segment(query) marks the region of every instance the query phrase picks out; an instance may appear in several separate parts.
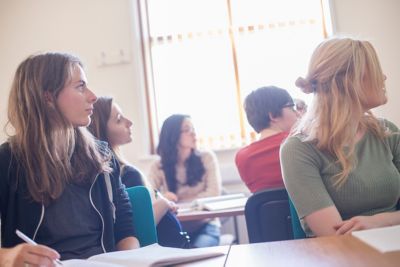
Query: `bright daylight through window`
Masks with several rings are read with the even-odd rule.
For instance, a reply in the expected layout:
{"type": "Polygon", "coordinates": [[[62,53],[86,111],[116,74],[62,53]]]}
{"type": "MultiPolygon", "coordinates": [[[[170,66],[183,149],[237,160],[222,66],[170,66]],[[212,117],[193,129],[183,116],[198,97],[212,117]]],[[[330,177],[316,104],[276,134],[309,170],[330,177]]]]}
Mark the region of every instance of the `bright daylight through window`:
{"type": "Polygon", "coordinates": [[[308,61],[313,50],[320,41],[327,37],[331,23],[328,11],[327,1],[319,0],[148,0],[141,3],[145,5],[142,14],[142,23],[144,38],[148,53],[146,58],[149,102],[154,107],[150,113],[153,131],[157,132],[165,118],[174,113],[190,114],[195,124],[200,147],[206,147],[214,149],[223,149],[241,146],[251,141],[255,136],[247,122],[242,106],[244,98],[249,92],[262,86],[273,85],[287,89],[293,97],[309,101],[309,95],[304,95],[294,85],[295,80],[306,73],[308,61]]]}

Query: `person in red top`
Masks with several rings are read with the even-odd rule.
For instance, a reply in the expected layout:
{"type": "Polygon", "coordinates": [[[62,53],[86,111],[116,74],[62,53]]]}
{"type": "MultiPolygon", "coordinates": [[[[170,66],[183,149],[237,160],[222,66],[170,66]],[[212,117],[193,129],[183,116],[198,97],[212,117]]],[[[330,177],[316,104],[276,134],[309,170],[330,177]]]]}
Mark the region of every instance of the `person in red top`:
{"type": "Polygon", "coordinates": [[[259,88],[251,92],[245,99],[244,106],[248,122],[256,132],[260,134],[259,140],[239,150],[235,157],[235,161],[241,178],[252,193],[265,189],[272,188],[284,187],[281,171],[279,156],[280,145],[288,135],[291,128],[297,120],[299,115],[295,109],[294,101],[286,90],[273,86],[259,88]]]}

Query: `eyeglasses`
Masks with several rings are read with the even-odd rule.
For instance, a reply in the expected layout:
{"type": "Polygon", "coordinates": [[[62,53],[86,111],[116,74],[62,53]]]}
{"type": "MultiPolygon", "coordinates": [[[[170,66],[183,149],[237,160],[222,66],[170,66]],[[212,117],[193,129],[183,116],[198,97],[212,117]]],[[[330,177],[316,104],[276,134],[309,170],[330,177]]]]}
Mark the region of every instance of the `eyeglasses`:
{"type": "Polygon", "coordinates": [[[292,109],[294,111],[299,112],[303,112],[307,111],[307,105],[300,103],[296,104],[292,103],[288,103],[284,105],[283,104],[282,109],[286,107],[288,107],[292,109]]]}
{"type": "Polygon", "coordinates": [[[186,127],[188,128],[183,128],[181,131],[181,133],[195,133],[195,128],[193,127],[186,127]]]}
{"type": "Polygon", "coordinates": [[[283,104],[282,109],[285,108],[289,108],[293,111],[296,112],[297,111],[296,106],[294,103],[288,103],[284,105],[283,104]]]}
{"type": "Polygon", "coordinates": [[[282,108],[289,107],[293,107],[294,108],[297,106],[293,103],[288,103],[284,105],[283,104],[282,108]]]}

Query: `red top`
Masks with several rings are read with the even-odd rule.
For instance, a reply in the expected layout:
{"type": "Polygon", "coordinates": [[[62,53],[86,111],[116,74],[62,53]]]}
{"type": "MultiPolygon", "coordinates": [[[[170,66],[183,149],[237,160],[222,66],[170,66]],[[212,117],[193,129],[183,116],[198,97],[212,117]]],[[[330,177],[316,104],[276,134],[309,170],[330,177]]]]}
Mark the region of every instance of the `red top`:
{"type": "Polygon", "coordinates": [[[282,132],[255,142],[239,150],[236,155],[235,160],[241,178],[252,193],[265,189],[271,188],[284,187],[281,171],[279,153],[281,143],[285,140],[288,135],[288,132],[282,132]]]}

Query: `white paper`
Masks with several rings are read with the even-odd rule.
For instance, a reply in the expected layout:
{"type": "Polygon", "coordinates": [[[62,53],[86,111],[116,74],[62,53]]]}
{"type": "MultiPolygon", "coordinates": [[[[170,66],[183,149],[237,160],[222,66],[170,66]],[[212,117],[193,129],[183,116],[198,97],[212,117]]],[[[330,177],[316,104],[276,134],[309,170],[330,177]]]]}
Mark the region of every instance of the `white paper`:
{"type": "Polygon", "coordinates": [[[392,226],[388,227],[365,230],[352,232],[352,235],[358,238],[379,251],[383,253],[387,252],[396,251],[400,251],[400,225],[392,226]]]}
{"type": "Polygon", "coordinates": [[[62,267],[123,267],[123,266],[116,264],[107,263],[91,261],[87,260],[73,259],[74,260],[70,260],[62,261],[62,267]]]}
{"type": "Polygon", "coordinates": [[[225,200],[221,201],[214,202],[204,203],[202,208],[206,210],[213,211],[228,209],[230,209],[244,207],[248,199],[249,198],[243,197],[242,198],[232,199],[225,200]]]}
{"type": "Polygon", "coordinates": [[[218,252],[212,252],[208,249],[183,249],[164,247],[157,244],[154,244],[138,249],[126,251],[122,251],[100,254],[89,258],[89,261],[92,261],[108,263],[129,267],[138,267],[163,266],[198,260],[224,255],[226,253],[218,252]]]}
{"type": "Polygon", "coordinates": [[[197,207],[200,209],[207,203],[215,203],[215,202],[231,200],[241,198],[245,198],[245,195],[242,193],[239,193],[235,194],[231,194],[218,196],[212,197],[199,198],[193,201],[192,204],[193,207],[197,207]]]}
{"type": "Polygon", "coordinates": [[[200,198],[193,201],[189,202],[178,203],[178,214],[182,214],[189,213],[195,211],[200,211],[204,210],[215,211],[228,209],[239,208],[244,207],[248,199],[242,192],[237,194],[232,194],[213,197],[200,198]]]}

